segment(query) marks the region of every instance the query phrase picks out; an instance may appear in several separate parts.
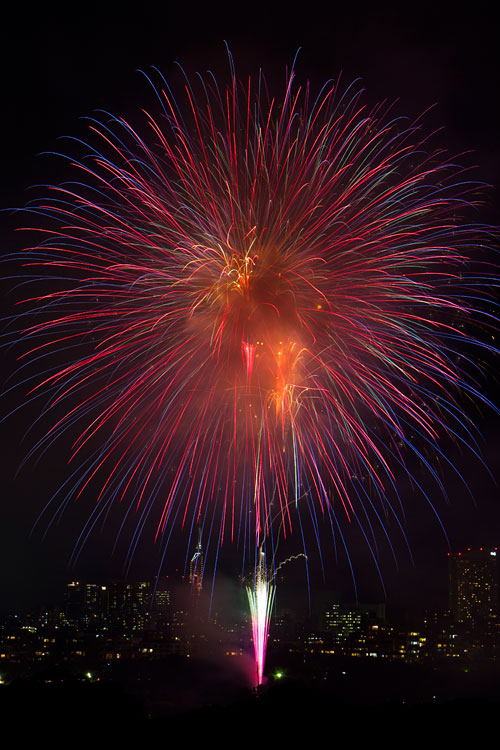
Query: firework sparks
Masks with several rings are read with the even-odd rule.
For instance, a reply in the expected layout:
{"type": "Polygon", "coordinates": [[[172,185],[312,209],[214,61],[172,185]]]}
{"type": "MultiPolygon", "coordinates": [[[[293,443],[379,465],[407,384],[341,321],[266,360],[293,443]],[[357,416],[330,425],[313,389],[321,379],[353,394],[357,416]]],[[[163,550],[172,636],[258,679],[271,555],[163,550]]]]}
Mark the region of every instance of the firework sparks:
{"type": "Polygon", "coordinates": [[[485,228],[462,223],[459,217],[474,201],[476,186],[465,181],[461,169],[427,146],[419,124],[392,117],[388,109],[362,107],[360,90],[328,82],[316,99],[290,75],[281,101],[267,96],[264,78],[241,84],[234,75],[224,91],[212,77],[185,86],[186,107],[179,106],[161,76],[157,90],[164,114],[148,115],[144,135],[122,119],[107,117],[90,123],[95,141],[73,163],[77,179],[51,190],[49,198],[30,210],[43,215],[42,240],[24,253],[23,262],[52,289],[26,299],[19,336],[26,348],[21,360],[38,371],[26,376],[30,400],[44,400],[40,419],[51,426],[32,452],[71,435],[70,475],[54,498],[62,510],[72,500],[92,492],[98,499],[74,550],[77,556],[97,523],[117,504],[138,515],[129,560],[149,519],[166,551],[174,527],[201,528],[211,556],[227,537],[256,559],[255,587],[250,596],[260,682],[272,588],[266,580],[259,541],[274,534],[270,519],[277,516],[284,536],[306,508],[318,539],[318,515],[345,546],[342,522],[357,523],[376,559],[376,525],[386,534],[387,517],[403,524],[391,496],[406,455],[411,452],[437,477],[425,455],[426,446],[436,455],[438,438],[446,435],[470,445],[472,424],[460,408],[462,394],[484,401],[470,368],[461,370],[456,354],[479,343],[457,322],[490,318],[478,300],[492,280],[468,269],[468,258],[488,238],[485,228]],[[353,476],[368,477],[368,484],[352,482],[353,476]]]}
{"type": "Polygon", "coordinates": [[[263,681],[264,669],[270,620],[276,587],[269,582],[265,562],[265,555],[261,546],[258,553],[254,585],[246,588],[250,608],[257,679],[257,685],[261,685],[263,681]]]}

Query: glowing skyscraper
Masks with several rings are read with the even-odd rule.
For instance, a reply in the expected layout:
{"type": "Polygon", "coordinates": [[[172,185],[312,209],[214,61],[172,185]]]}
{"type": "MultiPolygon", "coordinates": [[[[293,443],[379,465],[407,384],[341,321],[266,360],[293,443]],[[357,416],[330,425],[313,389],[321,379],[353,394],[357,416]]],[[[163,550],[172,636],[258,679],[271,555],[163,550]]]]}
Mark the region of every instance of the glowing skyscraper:
{"type": "Polygon", "coordinates": [[[484,622],[490,614],[497,611],[498,605],[498,573],[497,550],[484,549],[472,550],[450,554],[448,558],[449,568],[449,606],[456,621],[473,623],[484,622]]]}
{"type": "Polygon", "coordinates": [[[195,597],[198,598],[202,590],[202,586],[204,566],[204,558],[201,541],[201,529],[198,527],[198,541],[195,552],[190,562],[190,567],[189,580],[192,592],[195,597]]]}

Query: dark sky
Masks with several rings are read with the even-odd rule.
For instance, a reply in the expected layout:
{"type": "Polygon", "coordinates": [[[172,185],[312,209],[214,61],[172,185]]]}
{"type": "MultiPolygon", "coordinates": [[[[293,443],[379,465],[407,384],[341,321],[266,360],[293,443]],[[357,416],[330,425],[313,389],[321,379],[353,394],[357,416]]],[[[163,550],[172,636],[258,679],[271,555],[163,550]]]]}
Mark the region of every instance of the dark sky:
{"type": "MultiPolygon", "coordinates": [[[[288,5],[272,4],[266,10],[253,3],[235,12],[234,5],[165,3],[161,11],[147,3],[111,13],[67,3],[65,12],[13,10],[3,20],[0,42],[3,111],[2,206],[23,206],[29,197],[29,185],[64,180],[64,168],[51,157],[38,155],[44,151],[63,150],[59,136],[84,133],[83,117],[99,107],[132,119],[140,106],[151,106],[152,96],[138,70],[155,64],[168,78],[178,75],[173,63],[178,60],[189,73],[210,68],[225,76],[227,60],[223,39],[228,42],[242,77],[261,66],[273,86],[282,87],[285,66],[290,65],[299,46],[297,76],[318,86],[341,71],[345,81],[362,78],[368,103],[397,100],[396,111],[413,117],[435,105],[425,120],[430,131],[444,125],[438,141],[455,153],[472,151],[467,163],[477,165],[476,177],[492,185],[481,221],[499,223],[500,148],[498,134],[500,63],[497,27],[479,5],[441,4],[399,6],[397,12],[377,3],[366,13],[359,4],[329,4],[327,8],[311,1],[297,15],[288,5]]],[[[4,609],[52,597],[68,575],[95,576],[121,573],[122,558],[111,555],[109,539],[93,540],[76,570],[68,571],[67,562],[86,508],[72,509],[43,541],[40,533],[28,537],[38,511],[57,485],[57,456],[43,458],[38,470],[31,466],[14,479],[15,469],[26,450],[20,442],[29,417],[18,416],[2,426],[0,565],[1,575],[0,604],[4,609]]],[[[405,605],[413,602],[438,604],[445,591],[447,544],[431,511],[405,487],[408,535],[414,555],[414,567],[401,539],[394,540],[400,569],[383,553],[383,571],[390,599],[405,605]]],[[[443,471],[450,501],[438,500],[440,514],[449,536],[451,548],[500,544],[500,511],[497,490],[483,467],[451,446],[448,455],[462,467],[476,504],[451,472],[443,471]]],[[[482,455],[494,474],[500,475],[499,420],[484,412],[476,417],[484,438],[482,455]]],[[[355,562],[360,598],[382,598],[371,563],[361,553],[355,562]]],[[[352,597],[347,565],[326,551],[327,585],[352,597]]],[[[1,233],[3,252],[20,247],[19,235],[13,235],[20,219],[6,212],[1,233]]],[[[157,563],[158,552],[144,550],[135,573],[143,576],[157,563]]],[[[488,392],[496,399],[497,390],[493,380],[488,392]]],[[[290,568],[290,575],[302,580],[303,574],[290,568]]],[[[3,414],[15,404],[2,405],[3,414]]]]}

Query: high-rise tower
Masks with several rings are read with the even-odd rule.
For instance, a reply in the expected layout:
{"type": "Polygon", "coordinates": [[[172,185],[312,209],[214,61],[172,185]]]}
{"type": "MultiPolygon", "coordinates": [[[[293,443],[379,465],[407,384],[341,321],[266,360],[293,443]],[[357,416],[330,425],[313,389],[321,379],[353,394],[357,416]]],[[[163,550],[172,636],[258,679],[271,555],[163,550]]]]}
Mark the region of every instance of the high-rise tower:
{"type": "Polygon", "coordinates": [[[189,580],[192,592],[194,596],[199,597],[202,590],[202,586],[204,563],[204,559],[201,541],[201,530],[198,526],[198,541],[195,552],[190,562],[190,567],[189,580]]]}
{"type": "Polygon", "coordinates": [[[473,624],[486,621],[490,614],[497,611],[498,605],[498,573],[497,550],[484,549],[469,551],[449,554],[448,560],[449,566],[449,606],[456,621],[473,624]]]}

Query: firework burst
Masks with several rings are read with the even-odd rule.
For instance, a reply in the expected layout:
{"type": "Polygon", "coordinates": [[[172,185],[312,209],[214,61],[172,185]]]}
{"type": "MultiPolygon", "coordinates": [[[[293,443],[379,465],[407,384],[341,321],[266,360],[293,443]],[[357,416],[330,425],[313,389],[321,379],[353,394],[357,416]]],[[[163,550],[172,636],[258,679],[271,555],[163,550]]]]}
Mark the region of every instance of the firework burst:
{"type": "Polygon", "coordinates": [[[210,75],[193,85],[186,79],[183,106],[177,103],[164,79],[156,72],[160,115],[147,114],[143,131],[107,114],[90,122],[92,144],[73,162],[75,181],[50,189],[48,199],[29,209],[43,216],[41,242],[23,253],[23,261],[50,289],[24,301],[19,337],[27,349],[22,357],[42,371],[29,386],[29,398],[44,400],[42,416],[53,424],[33,451],[73,434],[70,465],[76,467],[55,498],[60,507],[92,490],[98,499],[75,549],[77,555],[98,520],[119,502],[138,515],[129,555],[149,519],[166,550],[174,526],[201,527],[217,548],[227,537],[251,553],[258,573],[260,549],[273,535],[273,518],[286,536],[306,507],[316,531],[320,515],[343,542],[342,519],[357,522],[372,550],[376,524],[384,531],[387,517],[400,518],[389,497],[406,454],[411,451],[433,472],[423,452],[445,435],[471,444],[471,422],[462,413],[460,396],[481,397],[472,376],[457,365],[457,353],[476,343],[458,322],[480,317],[478,298],[489,279],[469,270],[469,260],[486,241],[488,231],[458,218],[474,204],[477,187],[441,152],[431,151],[418,123],[392,116],[390,108],[363,106],[361,90],[328,82],[316,97],[290,73],[281,99],[269,96],[263,76],[241,83],[234,74],[224,89],[210,75]],[[353,483],[352,476],[367,477],[367,483],[353,483]]]}

